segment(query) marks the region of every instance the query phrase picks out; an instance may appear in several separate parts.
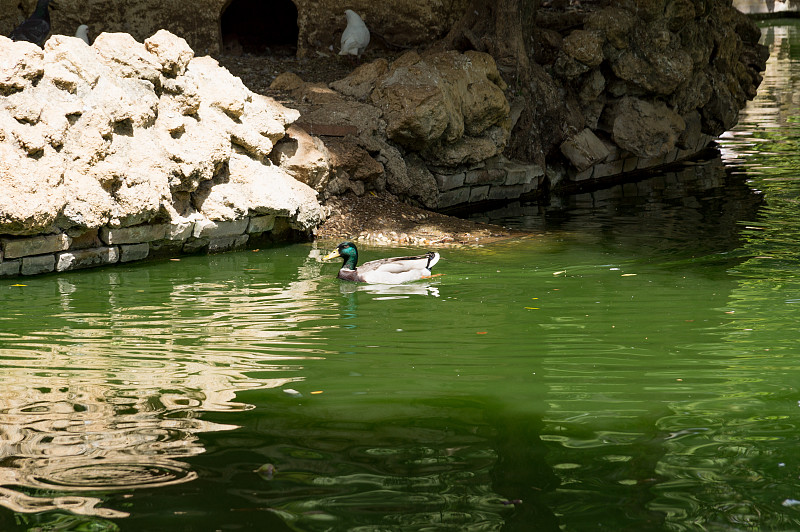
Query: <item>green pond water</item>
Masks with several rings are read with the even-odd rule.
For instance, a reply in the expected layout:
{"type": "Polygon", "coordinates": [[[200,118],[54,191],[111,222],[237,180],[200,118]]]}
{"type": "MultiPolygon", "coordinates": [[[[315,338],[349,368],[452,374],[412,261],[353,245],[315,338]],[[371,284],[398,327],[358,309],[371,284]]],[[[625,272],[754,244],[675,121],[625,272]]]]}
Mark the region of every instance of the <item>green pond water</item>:
{"type": "MultiPolygon", "coordinates": [[[[641,181],[554,201],[548,206],[513,204],[479,216],[530,230],[531,237],[472,248],[443,249],[436,279],[396,287],[357,286],[334,279],[338,265],[317,260],[337,243],[320,242],[0,282],[0,530],[699,530],[800,530],[800,196],[798,22],[777,21],[764,26],[764,38],[774,49],[759,97],[742,113],[740,125],[703,159],[641,181]]],[[[361,247],[362,260],[420,250],[361,247]]]]}

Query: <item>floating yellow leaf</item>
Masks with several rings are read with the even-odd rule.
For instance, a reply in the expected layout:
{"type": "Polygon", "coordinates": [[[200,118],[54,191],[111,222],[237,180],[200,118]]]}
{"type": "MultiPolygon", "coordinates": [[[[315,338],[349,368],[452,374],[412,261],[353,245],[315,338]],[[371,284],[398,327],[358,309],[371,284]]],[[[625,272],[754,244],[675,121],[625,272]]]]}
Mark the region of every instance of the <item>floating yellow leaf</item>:
{"type": "Polygon", "coordinates": [[[28,285],[23,284],[14,284],[10,286],[15,287],[24,287],[28,285]]]}
{"type": "Polygon", "coordinates": [[[553,272],[553,275],[556,276],[561,274],[565,274],[566,272],[566,270],[561,271],[553,272]]]}
{"type": "Polygon", "coordinates": [[[541,308],[535,307],[524,307],[525,309],[536,310],[540,309],[541,308]]]}
{"type": "Polygon", "coordinates": [[[317,391],[312,391],[309,393],[313,395],[317,394],[321,394],[324,392],[320,390],[317,391]]]}
{"type": "Polygon", "coordinates": [[[629,276],[636,276],[637,274],[632,273],[629,273],[625,274],[620,275],[624,277],[629,276]]]}

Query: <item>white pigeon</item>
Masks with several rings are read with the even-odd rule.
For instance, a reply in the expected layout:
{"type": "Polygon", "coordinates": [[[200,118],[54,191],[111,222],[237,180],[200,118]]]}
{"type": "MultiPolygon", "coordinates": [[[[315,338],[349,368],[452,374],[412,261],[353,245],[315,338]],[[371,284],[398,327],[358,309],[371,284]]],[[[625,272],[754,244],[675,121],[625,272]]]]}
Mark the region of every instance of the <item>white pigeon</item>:
{"type": "Polygon", "coordinates": [[[78,26],[75,35],[75,37],[81,38],[86,44],[90,44],[88,36],[88,27],[85,23],[78,26]]]}
{"type": "Polygon", "coordinates": [[[341,37],[341,46],[339,55],[356,55],[359,59],[370,41],[370,33],[367,27],[359,15],[350,9],[344,11],[347,18],[347,25],[341,37]]]}

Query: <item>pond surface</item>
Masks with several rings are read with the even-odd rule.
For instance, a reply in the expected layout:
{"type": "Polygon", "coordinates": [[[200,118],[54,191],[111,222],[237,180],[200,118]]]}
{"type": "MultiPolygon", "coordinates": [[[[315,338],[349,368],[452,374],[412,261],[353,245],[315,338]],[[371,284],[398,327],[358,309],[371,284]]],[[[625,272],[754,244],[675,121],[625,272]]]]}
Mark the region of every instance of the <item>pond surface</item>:
{"type": "MultiPolygon", "coordinates": [[[[798,22],[774,22],[763,29],[774,50],[759,97],[742,115],[740,127],[720,140],[721,152],[642,181],[569,198],[546,207],[517,204],[484,215],[532,231],[532,237],[474,248],[442,249],[441,277],[400,287],[355,286],[334,279],[338,265],[318,261],[336,242],[322,242],[0,282],[0,530],[709,530],[800,530],[800,257],[800,196],[798,134],[798,22]]],[[[413,250],[363,247],[362,261],[413,250]]]]}

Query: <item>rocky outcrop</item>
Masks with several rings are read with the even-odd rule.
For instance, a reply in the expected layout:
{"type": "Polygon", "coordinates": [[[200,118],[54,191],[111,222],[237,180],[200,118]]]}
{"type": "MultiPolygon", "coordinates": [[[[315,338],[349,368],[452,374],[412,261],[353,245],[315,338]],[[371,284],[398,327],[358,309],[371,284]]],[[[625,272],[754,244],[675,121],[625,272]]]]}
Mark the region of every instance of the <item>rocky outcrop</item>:
{"type": "MultiPolygon", "coordinates": [[[[15,236],[36,235],[54,243],[43,248],[29,238],[30,255],[61,253],[77,247],[102,249],[91,260],[113,263],[119,250],[104,249],[121,242],[101,235],[135,226],[164,228],[159,234],[122,242],[127,245],[166,241],[174,248],[192,251],[202,248],[224,249],[226,244],[213,238],[243,236],[228,243],[239,246],[252,234],[271,230],[277,218],[298,231],[308,231],[322,220],[322,211],[313,189],[296,180],[271,160],[275,143],[284,137],[287,128],[299,114],[251,91],[210,57],[196,57],[184,40],[162,30],[140,44],[127,34],[101,34],[90,47],[80,39],[56,35],[47,41],[43,50],[32,44],[0,38],[0,224],[5,259],[21,257],[15,236]],[[209,226],[227,228],[209,232],[209,226]]],[[[139,256],[143,250],[122,250],[122,257],[139,256]]]]}
{"type": "MultiPolygon", "coordinates": [[[[297,124],[321,138],[292,134],[275,148],[291,166],[292,157],[330,160],[331,175],[303,175],[304,170],[292,171],[296,178],[313,186],[325,197],[351,191],[359,195],[369,191],[386,191],[429,208],[438,208],[462,202],[470,197],[470,189],[460,190],[457,196],[449,190],[462,187],[466,171],[484,166],[487,160],[499,157],[506,145],[510,129],[510,107],[504,92],[506,87],[492,58],[486,54],[472,51],[463,54],[451,51],[424,55],[409,51],[391,63],[380,60],[360,66],[345,78],[329,85],[305,83],[294,74],[286,74],[276,79],[271,88],[288,91],[302,115],[297,124]],[[446,177],[460,173],[462,184],[451,186],[457,181],[446,177]]],[[[476,194],[488,193],[487,182],[476,194]]],[[[300,167],[305,168],[314,163],[307,159],[300,167]]],[[[502,186],[503,178],[494,183],[502,186]]]]}
{"type": "Polygon", "coordinates": [[[569,101],[574,101],[571,123],[559,148],[566,159],[567,169],[576,170],[585,179],[588,167],[619,161],[614,166],[638,168],[672,161],[694,152],[710,139],[735,126],[739,111],[755,94],[768,53],[758,42],[761,33],[755,25],[727,2],[719,0],[699,3],[686,0],[657,0],[652,2],[614,5],[582,14],[579,27],[566,29],[554,37],[551,30],[547,40],[552,51],[544,63],[551,75],[565,87],[569,101]],[[608,148],[583,152],[575,147],[585,142],[588,130],[608,148]],[[622,163],[634,157],[640,162],[622,163]]]}
{"type": "MultiPolygon", "coordinates": [[[[210,57],[196,57],[186,42],[163,30],[140,43],[125,33],[103,33],[91,45],[56,34],[41,48],[0,38],[0,189],[0,232],[3,248],[22,245],[14,237],[29,236],[30,260],[14,251],[5,259],[22,260],[21,272],[129,260],[167,250],[221,250],[240,246],[252,235],[313,227],[323,217],[315,193],[323,199],[346,193],[386,192],[426,208],[440,209],[461,204],[516,198],[564,182],[600,178],[655,167],[694,155],[715,136],[734,125],[746,100],[754,96],[766,56],[756,27],[725,0],[649,0],[645,2],[587,3],[584,8],[554,15],[551,8],[540,10],[533,57],[540,99],[524,97],[508,63],[500,71],[490,55],[475,51],[408,52],[391,62],[381,58],[332,83],[307,83],[292,73],[279,76],[271,86],[290,96],[292,110],[251,92],[210,57]],[[140,237],[110,238],[108,231],[147,226],[165,228],[140,237]],[[537,152],[515,149],[515,139],[536,139],[537,152]]],[[[440,34],[453,7],[427,7],[413,0],[358,7],[374,30],[394,23],[381,15],[391,10],[404,25],[406,43],[440,34]],[[424,12],[421,20],[439,18],[425,30],[408,18],[424,12]]],[[[313,38],[309,16],[325,8],[329,19],[338,12],[327,2],[308,4],[298,0],[300,39],[325,56],[338,26],[332,23],[313,38]]],[[[194,7],[206,14],[223,6],[215,0],[194,7]]],[[[170,8],[152,10],[166,16],[170,8]]]]}

